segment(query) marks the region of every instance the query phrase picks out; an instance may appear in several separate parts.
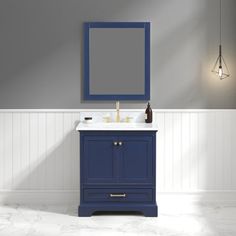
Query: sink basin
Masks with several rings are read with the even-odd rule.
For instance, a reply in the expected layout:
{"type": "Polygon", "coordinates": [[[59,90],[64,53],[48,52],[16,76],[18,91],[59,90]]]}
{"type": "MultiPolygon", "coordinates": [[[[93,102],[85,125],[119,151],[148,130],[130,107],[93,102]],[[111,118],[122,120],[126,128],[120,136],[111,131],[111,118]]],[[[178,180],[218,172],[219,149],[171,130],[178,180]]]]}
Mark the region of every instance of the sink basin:
{"type": "Polygon", "coordinates": [[[88,130],[95,130],[93,131],[100,130],[109,130],[120,131],[124,130],[137,131],[157,131],[157,125],[152,123],[151,124],[143,123],[118,123],[114,122],[108,123],[92,123],[88,124],[86,123],[80,122],[76,128],[77,131],[88,130]]]}

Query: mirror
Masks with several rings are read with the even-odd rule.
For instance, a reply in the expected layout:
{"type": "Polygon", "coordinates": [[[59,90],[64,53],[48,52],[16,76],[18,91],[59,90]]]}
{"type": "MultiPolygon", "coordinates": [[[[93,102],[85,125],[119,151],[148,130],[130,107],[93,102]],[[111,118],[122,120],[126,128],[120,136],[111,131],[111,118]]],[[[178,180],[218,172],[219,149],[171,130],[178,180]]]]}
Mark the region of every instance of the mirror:
{"type": "Polygon", "coordinates": [[[84,96],[85,100],[150,100],[150,23],[146,22],[88,22],[84,24],[84,96]]]}

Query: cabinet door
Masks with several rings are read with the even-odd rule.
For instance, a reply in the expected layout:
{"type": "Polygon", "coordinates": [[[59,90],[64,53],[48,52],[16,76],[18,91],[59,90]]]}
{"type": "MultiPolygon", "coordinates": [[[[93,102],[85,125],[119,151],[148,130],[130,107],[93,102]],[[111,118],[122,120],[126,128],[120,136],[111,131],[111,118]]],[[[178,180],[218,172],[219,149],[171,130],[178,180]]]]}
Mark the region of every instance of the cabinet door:
{"type": "Polygon", "coordinates": [[[153,141],[151,136],[122,136],[118,138],[122,143],[119,150],[119,168],[118,177],[120,183],[133,183],[137,184],[148,183],[152,183],[154,178],[153,177],[153,167],[154,163],[153,152],[153,141]]]}
{"type": "Polygon", "coordinates": [[[116,157],[116,152],[114,152],[114,143],[115,139],[111,136],[97,135],[99,136],[85,136],[84,139],[83,164],[82,162],[83,168],[83,175],[85,183],[108,183],[117,182],[117,177],[116,170],[117,165],[115,155],[116,157]]]}

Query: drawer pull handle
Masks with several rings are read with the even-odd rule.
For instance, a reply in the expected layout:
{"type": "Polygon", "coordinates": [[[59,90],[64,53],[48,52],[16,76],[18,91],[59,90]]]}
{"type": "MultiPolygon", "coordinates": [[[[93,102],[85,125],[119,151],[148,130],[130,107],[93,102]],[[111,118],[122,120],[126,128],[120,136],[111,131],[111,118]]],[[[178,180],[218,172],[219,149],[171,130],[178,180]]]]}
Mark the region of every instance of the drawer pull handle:
{"type": "Polygon", "coordinates": [[[118,143],[120,147],[121,146],[122,146],[123,143],[121,141],[118,143]]]}
{"type": "Polygon", "coordinates": [[[126,197],[126,194],[124,193],[122,194],[110,194],[110,197],[114,198],[112,197],[117,198],[121,198],[119,197],[124,198],[126,197]]]}
{"type": "Polygon", "coordinates": [[[118,142],[113,142],[113,145],[116,146],[118,145],[118,142]]]}

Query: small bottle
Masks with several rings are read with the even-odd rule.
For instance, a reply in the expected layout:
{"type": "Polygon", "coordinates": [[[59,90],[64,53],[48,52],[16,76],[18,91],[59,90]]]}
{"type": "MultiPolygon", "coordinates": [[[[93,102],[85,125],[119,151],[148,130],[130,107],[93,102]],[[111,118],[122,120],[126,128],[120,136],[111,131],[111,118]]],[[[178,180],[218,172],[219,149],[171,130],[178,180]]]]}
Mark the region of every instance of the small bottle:
{"type": "Polygon", "coordinates": [[[152,110],[150,104],[150,103],[149,101],[146,109],[145,112],[145,122],[148,123],[152,123],[152,110]]]}

